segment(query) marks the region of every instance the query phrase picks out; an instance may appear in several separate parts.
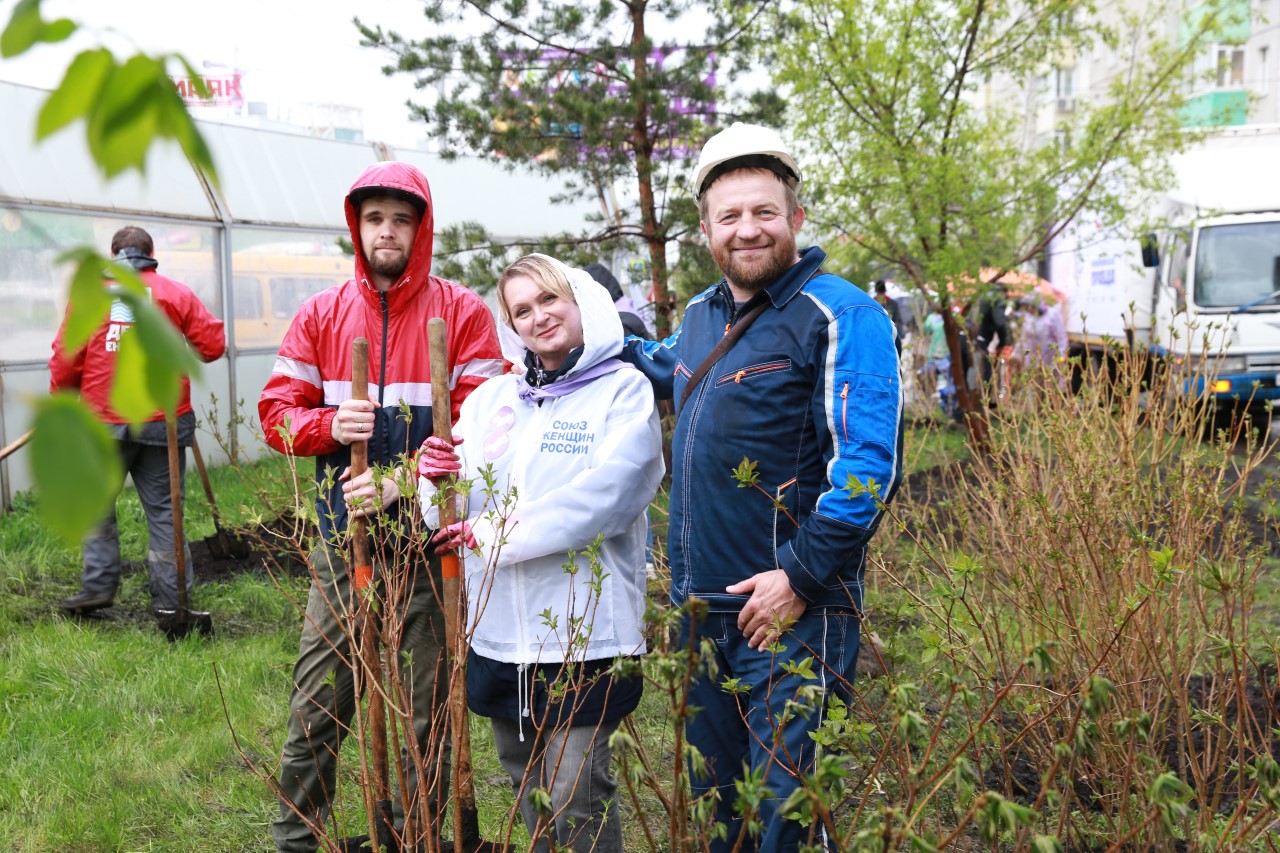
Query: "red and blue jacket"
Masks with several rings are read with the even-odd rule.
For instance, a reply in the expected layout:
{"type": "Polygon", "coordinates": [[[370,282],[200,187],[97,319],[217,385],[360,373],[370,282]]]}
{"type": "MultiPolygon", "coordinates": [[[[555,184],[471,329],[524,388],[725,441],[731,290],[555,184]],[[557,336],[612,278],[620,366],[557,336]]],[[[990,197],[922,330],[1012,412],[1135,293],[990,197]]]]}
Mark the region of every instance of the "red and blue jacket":
{"type": "MultiPolygon", "coordinates": [[[[387,292],[379,292],[372,283],[362,247],[357,212],[348,199],[345,213],[355,249],[355,279],[310,297],[299,309],[281,345],[273,371],[259,401],[259,416],[268,444],[282,453],[316,457],[320,530],[326,539],[346,529],[347,513],[338,476],[350,463],[350,448],[334,440],[330,430],[338,405],[351,397],[352,343],[359,336],[369,340],[369,397],[380,404],[368,446],[369,466],[397,464],[416,451],[432,432],[432,390],[427,325],[431,317],[443,317],[448,331],[448,361],[452,421],[457,419],[464,398],[484,380],[502,373],[503,361],[492,314],[479,296],[466,288],[430,274],[433,243],[433,207],[428,183],[420,171],[408,164],[391,162],[370,166],[350,188],[388,187],[410,192],[426,202],[405,273],[387,292]]],[[[401,511],[416,512],[413,502],[398,501],[387,510],[392,519],[401,511]]]]}
{"type": "MultiPolygon", "coordinates": [[[[108,319],[98,327],[87,342],[71,354],[63,353],[66,317],[55,338],[49,364],[51,392],[78,389],[82,399],[104,423],[116,425],[129,422],[111,406],[111,393],[116,371],[118,343],[134,324],[133,313],[124,301],[113,300],[108,319]]],[[[157,262],[138,253],[129,258],[118,259],[135,267],[153,302],[174,325],[202,361],[211,362],[225,354],[226,340],[223,322],[211,314],[191,289],[184,284],[156,273],[157,262]]],[[[180,418],[192,412],[189,378],[184,375],[175,414],[180,418]]],[[[164,422],[165,413],[157,410],[146,418],[147,422],[164,422]]]]}

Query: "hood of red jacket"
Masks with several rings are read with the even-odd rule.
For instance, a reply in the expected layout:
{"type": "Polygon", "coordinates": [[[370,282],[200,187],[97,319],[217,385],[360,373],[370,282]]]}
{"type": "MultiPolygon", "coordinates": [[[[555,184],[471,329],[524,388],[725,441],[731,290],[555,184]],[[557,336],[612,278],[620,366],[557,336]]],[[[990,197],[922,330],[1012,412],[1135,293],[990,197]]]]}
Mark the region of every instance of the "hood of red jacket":
{"type": "Polygon", "coordinates": [[[352,185],[344,202],[346,218],[355,251],[356,277],[368,294],[376,298],[376,290],[370,278],[366,256],[361,242],[358,214],[350,199],[350,193],[362,188],[381,187],[397,189],[419,197],[425,202],[425,210],[420,221],[405,272],[388,292],[388,300],[394,304],[409,294],[418,292],[427,285],[431,269],[434,232],[434,208],[428,183],[423,173],[411,164],[400,162],[381,162],[368,167],[352,185]]]}

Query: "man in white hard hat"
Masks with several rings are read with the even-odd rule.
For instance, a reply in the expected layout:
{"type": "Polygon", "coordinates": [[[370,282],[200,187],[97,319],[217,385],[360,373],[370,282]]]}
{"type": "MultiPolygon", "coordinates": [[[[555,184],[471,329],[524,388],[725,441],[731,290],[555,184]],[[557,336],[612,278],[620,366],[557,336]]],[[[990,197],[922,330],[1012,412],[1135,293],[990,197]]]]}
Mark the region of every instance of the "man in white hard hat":
{"type": "Polygon", "coordinates": [[[729,851],[745,833],[741,850],[794,851],[802,844],[833,844],[820,820],[807,827],[785,818],[779,807],[815,766],[816,746],[810,735],[822,722],[830,693],[848,701],[859,644],[865,550],[900,479],[901,399],[892,321],[865,291],[821,269],[826,256],[818,246],[796,251],[796,234],[805,219],[796,197],[801,171],[776,131],[739,122],[708,140],[701,154],[693,186],[704,234],[724,279],[689,302],[679,331],[663,342],[628,339],[627,357],[649,375],[660,395],[678,400],[673,452],[669,547],[673,603],[706,602],[706,618],[685,618],[685,642],[715,641],[715,658],[690,688],[687,737],[705,761],[705,769],[691,763],[694,794],[717,795],[716,818],[728,825],[725,839],[707,838],[711,851],[729,851]],[[759,833],[735,811],[735,782],[744,776],[744,763],[775,794],[759,806],[759,833]],[[786,705],[798,701],[809,706],[809,714],[786,705]]]}

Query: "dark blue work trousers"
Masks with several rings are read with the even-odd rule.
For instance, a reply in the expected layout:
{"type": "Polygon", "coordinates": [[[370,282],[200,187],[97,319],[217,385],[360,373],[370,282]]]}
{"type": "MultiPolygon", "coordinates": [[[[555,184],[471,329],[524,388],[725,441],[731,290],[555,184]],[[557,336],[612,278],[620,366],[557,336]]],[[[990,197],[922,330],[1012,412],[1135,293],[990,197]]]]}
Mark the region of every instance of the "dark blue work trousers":
{"type": "Polygon", "coordinates": [[[799,786],[801,777],[814,771],[817,747],[809,735],[822,725],[826,702],[819,702],[809,715],[795,714],[780,725],[778,720],[788,700],[794,700],[802,687],[816,685],[826,694],[834,691],[846,701],[850,698],[860,636],[858,617],[852,612],[827,610],[806,612],[782,639],[783,653],[751,649],[737,624],[738,612],[713,612],[694,626],[686,616],[683,626],[683,642],[687,648],[693,627],[695,643],[707,638],[714,642],[713,670],[702,667],[689,692],[690,715],[686,724],[686,738],[706,762],[702,773],[690,762],[691,789],[695,798],[719,790],[715,819],[728,828],[726,840],[710,840],[711,853],[730,852],[743,828],[743,818],[735,813],[736,781],[744,776],[744,763],[753,771],[764,769],[763,783],[775,796],[760,804],[761,835],[746,838],[740,850],[773,853],[797,850],[801,842],[835,849],[823,826],[806,827],[783,816],[777,807],[799,786]],[[813,656],[815,680],[784,672],[781,663],[802,661],[813,656]],[[748,691],[733,693],[721,687],[727,679],[737,679],[748,691]]]}

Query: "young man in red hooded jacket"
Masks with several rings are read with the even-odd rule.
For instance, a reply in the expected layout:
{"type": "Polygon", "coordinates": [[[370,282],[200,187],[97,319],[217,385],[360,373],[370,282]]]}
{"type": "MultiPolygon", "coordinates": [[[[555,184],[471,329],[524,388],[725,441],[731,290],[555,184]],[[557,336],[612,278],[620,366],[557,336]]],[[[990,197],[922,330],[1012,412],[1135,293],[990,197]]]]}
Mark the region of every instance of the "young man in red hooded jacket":
{"type": "MultiPolygon", "coordinates": [[[[148,558],[149,586],[154,610],[174,610],[179,605],[165,416],[163,411],[153,412],[143,424],[134,429],[110,405],[119,342],[133,325],[133,313],[123,301],[113,301],[108,318],[76,352],[64,353],[65,320],[56,337],[50,362],[50,391],[78,390],[83,400],[113,432],[125,471],[132,477],[148,522],[148,558]]],[[[223,322],[212,315],[186,285],[158,274],[152,237],[141,227],[127,226],[114,233],[110,250],[117,262],[134,267],[155,302],[203,361],[210,362],[224,355],[225,335],[223,322]]],[[[79,615],[112,606],[122,571],[117,521],[114,504],[106,518],[82,543],[83,569],[81,591],[61,602],[61,609],[79,615]]],[[[195,417],[190,401],[190,383],[184,376],[177,411],[178,443],[182,449],[191,445],[195,430],[195,417]]],[[[185,574],[189,594],[194,582],[192,571],[185,574]]],[[[185,451],[179,455],[180,472],[185,470],[185,451]]],[[[188,550],[185,566],[192,565],[188,550]]]]}
{"type": "MultiPolygon", "coordinates": [[[[267,442],[280,453],[316,457],[317,508],[322,544],[312,556],[313,577],[301,639],[281,770],[281,815],[271,831],[279,851],[315,851],[317,834],[329,815],[339,743],[347,731],[356,703],[347,641],[336,617],[350,606],[346,559],[340,539],[351,517],[367,516],[374,561],[410,570],[412,579],[398,655],[428,778],[418,780],[412,759],[405,761],[411,810],[420,793],[442,802],[446,787],[447,738],[442,738],[439,709],[447,691],[438,563],[395,529],[410,529],[415,507],[402,488],[417,478],[411,457],[432,432],[430,356],[426,333],[429,318],[442,316],[449,331],[448,371],[454,421],[466,396],[484,380],[501,372],[503,364],[492,313],[479,297],[462,286],[431,275],[434,210],[426,178],[412,165],[387,161],[370,167],[356,180],[345,201],[346,217],[355,249],[355,279],[309,298],[297,311],[258,406],[267,442]],[[369,340],[369,401],[351,399],[352,341],[359,336],[369,340]],[[367,442],[370,470],[357,478],[349,477],[352,443],[367,442]]],[[[400,798],[393,799],[397,822],[403,820],[400,798]]]]}

